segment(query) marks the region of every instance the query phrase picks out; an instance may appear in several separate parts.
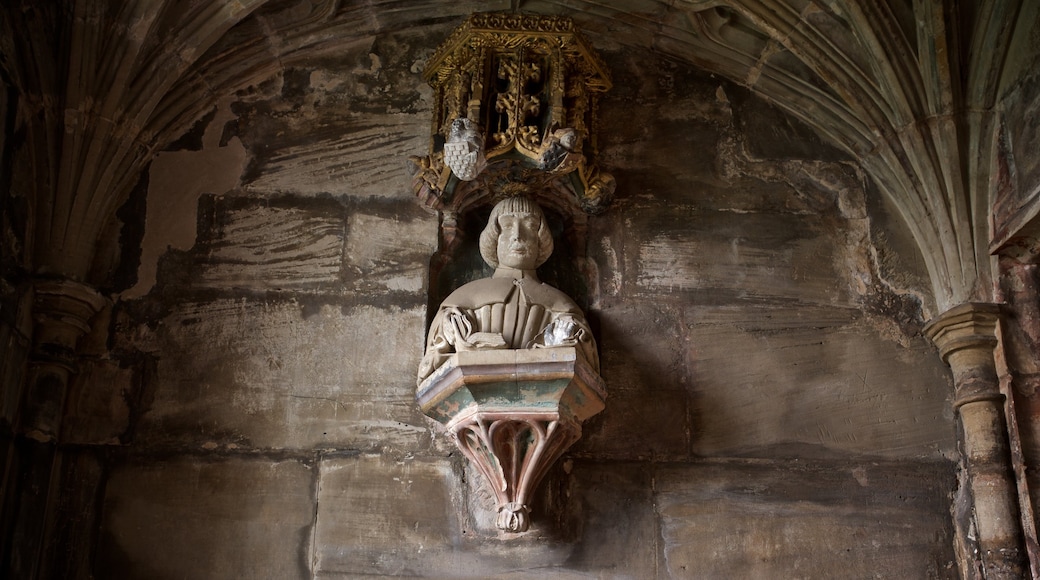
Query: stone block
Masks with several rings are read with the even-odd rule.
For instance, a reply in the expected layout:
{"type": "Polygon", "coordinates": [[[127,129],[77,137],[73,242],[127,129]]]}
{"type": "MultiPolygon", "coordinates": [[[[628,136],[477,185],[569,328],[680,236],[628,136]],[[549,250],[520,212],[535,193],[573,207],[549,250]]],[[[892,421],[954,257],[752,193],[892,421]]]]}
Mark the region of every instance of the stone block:
{"type": "MultiPolygon", "coordinates": [[[[422,216],[382,215],[375,213],[354,212],[348,219],[348,234],[345,249],[345,255],[353,287],[357,290],[374,295],[380,295],[388,292],[421,293],[427,285],[426,277],[430,256],[435,252],[438,238],[437,220],[426,213],[422,216]]],[[[417,208],[411,208],[413,215],[417,208]]]]}
{"type": "Polygon", "coordinates": [[[690,394],[684,384],[686,374],[681,364],[683,358],[682,309],[635,299],[622,306],[611,306],[597,312],[601,328],[600,341],[602,373],[607,389],[606,409],[601,415],[591,418],[584,427],[582,439],[575,445],[574,452],[583,456],[620,459],[643,459],[652,457],[675,460],[687,458],[690,446],[690,394]]]}
{"type": "Polygon", "coordinates": [[[567,488],[564,505],[574,509],[581,522],[573,523],[582,530],[579,538],[561,538],[546,522],[543,506],[538,506],[531,530],[523,534],[496,534],[493,523],[487,521],[484,529],[474,528],[467,514],[456,511],[469,508],[463,494],[478,495],[489,494],[478,481],[463,482],[449,460],[417,457],[400,461],[374,455],[327,458],[322,461],[315,544],[317,548],[315,576],[319,578],[409,577],[440,578],[587,578],[590,574],[614,578],[653,578],[655,527],[648,471],[638,464],[609,465],[575,462],[569,476],[575,482],[567,488]]]}
{"type": "Polygon", "coordinates": [[[308,464],[291,459],[247,458],[207,458],[180,456],[153,463],[125,463],[117,467],[108,479],[97,567],[99,577],[133,579],[174,578],[211,579],[266,578],[309,578],[314,515],[316,470],[308,464]]]}
{"type": "Polygon", "coordinates": [[[182,304],[163,320],[155,339],[160,353],[149,409],[142,415],[138,440],[146,444],[185,443],[209,447],[320,448],[387,449],[407,452],[429,445],[430,431],[414,403],[416,369],[421,352],[423,310],[359,306],[349,311],[326,305],[307,313],[298,302],[259,302],[248,300],[218,300],[213,302],[182,304]]]}
{"type": "Polygon", "coordinates": [[[660,468],[656,476],[656,503],[661,525],[661,566],[657,577],[680,578],[881,578],[957,578],[947,494],[954,481],[954,465],[943,463],[902,464],[886,463],[840,464],[730,463],[726,464],[660,468]]]}
{"type": "Polygon", "coordinates": [[[636,579],[660,577],[656,573],[658,557],[655,549],[659,541],[653,494],[653,471],[644,463],[616,461],[605,463],[575,460],[569,471],[573,484],[565,504],[578,504],[572,508],[578,512],[580,534],[565,567],[576,572],[583,571],[600,578],[627,578],[636,579]]]}
{"type": "Polygon", "coordinates": [[[655,212],[642,212],[626,222],[624,259],[628,292],[632,296],[696,297],[699,302],[719,303],[723,302],[777,300],[822,303],[826,304],[848,302],[840,290],[844,285],[834,282],[842,277],[835,269],[840,241],[835,230],[817,215],[808,216],[789,213],[770,213],[719,211],[710,213],[673,211],[666,215],[655,212]]]}
{"type": "Polygon", "coordinates": [[[425,149],[428,138],[422,136],[428,129],[428,123],[413,115],[370,115],[363,116],[343,115],[340,119],[332,120],[318,132],[308,132],[306,140],[295,143],[284,139],[261,159],[263,172],[245,184],[246,189],[255,193],[272,193],[291,191],[299,195],[345,194],[359,199],[392,197],[409,190],[410,182],[405,163],[407,157],[425,149]],[[343,155],[340,163],[329,163],[330,152],[343,155]],[[344,120],[349,120],[349,126],[344,126],[344,120]]]}
{"type": "Polygon", "coordinates": [[[657,459],[662,460],[686,460],[690,455],[691,419],[689,394],[681,390],[645,391],[619,389],[610,392],[604,412],[586,421],[582,430],[582,438],[572,447],[570,454],[582,457],[617,460],[657,459]]]}
{"type": "Polygon", "coordinates": [[[193,288],[313,291],[318,288],[337,286],[342,274],[343,246],[346,233],[342,207],[332,200],[306,200],[285,198],[267,199],[224,196],[204,198],[203,205],[208,218],[201,222],[198,240],[192,252],[194,265],[187,283],[193,288]]]}
{"type": "Polygon", "coordinates": [[[458,521],[452,506],[448,488],[456,483],[449,461],[415,458],[396,461],[385,456],[364,455],[348,457],[328,457],[321,462],[316,534],[316,577],[398,576],[425,576],[431,571],[444,569],[451,561],[450,555],[457,540],[458,521]]]}
{"type": "Polygon", "coordinates": [[[886,339],[858,310],[835,308],[744,308],[690,308],[687,315],[688,335],[686,361],[692,402],[693,453],[712,456],[774,454],[777,447],[790,444],[819,447],[823,451],[896,457],[951,457],[956,453],[954,420],[949,403],[948,371],[930,346],[920,337],[905,345],[886,339]]]}

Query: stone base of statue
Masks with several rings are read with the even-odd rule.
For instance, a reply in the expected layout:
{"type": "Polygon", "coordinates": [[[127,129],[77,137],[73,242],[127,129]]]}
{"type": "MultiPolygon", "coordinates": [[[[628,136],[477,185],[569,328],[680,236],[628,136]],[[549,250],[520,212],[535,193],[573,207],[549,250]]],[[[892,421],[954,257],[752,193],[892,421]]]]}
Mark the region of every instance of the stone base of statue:
{"type": "Polygon", "coordinates": [[[455,353],[418,386],[417,400],[423,412],[444,425],[466,457],[476,465],[494,491],[498,505],[497,526],[513,533],[528,530],[530,496],[553,463],[581,437],[581,422],[603,410],[606,394],[603,381],[577,348],[570,347],[484,350],[455,353]]]}

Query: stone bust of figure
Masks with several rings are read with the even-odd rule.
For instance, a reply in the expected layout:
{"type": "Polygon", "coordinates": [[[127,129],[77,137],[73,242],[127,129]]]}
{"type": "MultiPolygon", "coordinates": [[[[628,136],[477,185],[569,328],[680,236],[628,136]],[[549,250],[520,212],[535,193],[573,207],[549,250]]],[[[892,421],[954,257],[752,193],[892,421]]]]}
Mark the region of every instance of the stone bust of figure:
{"type": "Polygon", "coordinates": [[[579,349],[593,369],[598,370],[598,357],[594,340],[581,310],[566,294],[538,280],[536,270],[553,252],[553,240],[543,213],[536,203],[523,195],[504,199],[494,207],[479,240],[480,252],[485,261],[495,269],[493,276],[468,283],[451,293],[440,306],[431,326],[424,355],[417,374],[419,384],[442,365],[453,352],[487,349],[517,349],[571,346],[579,349]]]}

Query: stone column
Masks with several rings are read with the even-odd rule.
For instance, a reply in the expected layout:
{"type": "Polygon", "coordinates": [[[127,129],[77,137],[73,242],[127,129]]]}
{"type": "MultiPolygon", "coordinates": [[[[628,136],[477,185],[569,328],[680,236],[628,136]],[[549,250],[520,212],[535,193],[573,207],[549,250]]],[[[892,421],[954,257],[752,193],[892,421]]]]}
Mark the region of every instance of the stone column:
{"type": "Polygon", "coordinates": [[[1000,391],[993,350],[997,343],[996,331],[1000,312],[998,305],[987,303],[965,303],[949,310],[929,323],[923,331],[937,346],[943,359],[952,369],[955,389],[953,405],[959,417],[963,446],[962,452],[973,503],[978,545],[986,579],[1021,579],[1025,573],[1023,542],[1014,479],[1011,469],[1007,428],[1004,412],[1004,397],[1000,391]]]}
{"type": "Polygon", "coordinates": [[[56,441],[60,433],[61,421],[70,378],[75,370],[76,349],[79,339],[90,330],[90,321],[105,305],[106,299],[89,286],[68,279],[38,281],[34,286],[33,316],[34,320],[33,343],[26,380],[26,394],[19,422],[22,434],[41,442],[56,441]]]}
{"type": "Polygon", "coordinates": [[[69,280],[55,279],[34,282],[32,347],[29,355],[22,406],[17,420],[19,436],[15,444],[19,475],[15,485],[5,490],[3,520],[10,528],[4,549],[6,561],[0,564],[0,576],[16,578],[38,578],[59,569],[50,564],[54,558],[69,559],[70,554],[47,554],[48,547],[60,539],[54,532],[68,525],[61,510],[61,501],[65,496],[63,484],[67,461],[59,445],[65,404],[70,382],[76,370],[77,344],[90,329],[91,319],[104,307],[106,300],[90,286],[69,280]]]}

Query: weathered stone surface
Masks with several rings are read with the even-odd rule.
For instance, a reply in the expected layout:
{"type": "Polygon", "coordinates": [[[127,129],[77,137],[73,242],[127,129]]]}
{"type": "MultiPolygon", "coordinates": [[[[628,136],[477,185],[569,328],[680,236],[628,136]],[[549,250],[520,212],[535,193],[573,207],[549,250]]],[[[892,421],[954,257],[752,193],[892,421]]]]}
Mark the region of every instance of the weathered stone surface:
{"type": "Polygon", "coordinates": [[[947,369],[940,363],[930,346],[918,337],[906,347],[884,337],[855,310],[834,308],[744,308],[687,309],[684,318],[687,328],[685,365],[689,370],[689,390],[695,402],[692,445],[696,454],[715,455],[751,453],[757,447],[794,443],[816,445],[833,451],[894,457],[952,457],[956,450],[947,369]]]}
{"type": "Polygon", "coordinates": [[[761,578],[780,574],[788,578],[854,577],[871,578],[958,578],[952,547],[950,516],[944,511],[954,476],[951,464],[915,465],[884,463],[854,463],[843,466],[807,463],[769,464],[737,464],[660,468],[656,475],[655,507],[660,519],[661,557],[659,576],[675,578],[761,578]]]}
{"type": "Polygon", "coordinates": [[[581,570],[603,578],[660,578],[664,576],[659,570],[660,528],[654,493],[655,486],[654,473],[641,462],[594,462],[574,461],[572,469],[560,468],[569,472],[574,483],[563,500],[565,506],[577,511],[579,537],[572,553],[565,564],[567,568],[577,571],[581,570]]]}
{"type": "Polygon", "coordinates": [[[326,139],[319,139],[281,149],[269,159],[262,174],[245,185],[248,190],[257,193],[270,193],[290,191],[305,195],[334,194],[345,194],[361,198],[376,197],[392,197],[408,191],[410,180],[404,161],[407,156],[423,149],[427,139],[421,137],[427,128],[426,123],[411,115],[391,115],[355,117],[349,127],[337,127],[335,132],[325,129],[326,139]],[[330,156],[339,157],[330,163],[330,156]]]}
{"type": "Polygon", "coordinates": [[[835,259],[835,235],[818,216],[723,212],[710,216],[677,208],[666,217],[642,211],[626,220],[626,229],[616,234],[626,239],[626,270],[633,294],[644,296],[674,293],[699,293],[703,295],[755,300],[782,299],[832,303],[843,299],[833,266],[835,259]]]}
{"type": "Polygon", "coordinates": [[[663,305],[627,304],[600,311],[602,376],[606,382],[607,393],[606,408],[602,415],[590,419],[583,429],[583,439],[576,444],[575,453],[620,459],[685,459],[689,453],[691,429],[690,418],[690,397],[684,385],[689,376],[680,365],[683,356],[681,310],[663,305]]]}
{"type": "Polygon", "coordinates": [[[245,196],[236,191],[237,195],[203,196],[200,206],[200,227],[196,243],[190,250],[167,261],[162,269],[160,289],[165,292],[285,292],[338,296],[361,293],[367,297],[387,294],[419,296],[425,285],[424,272],[437,241],[436,220],[411,203],[396,201],[375,201],[363,203],[344,203],[327,197],[315,199],[284,194],[272,197],[245,196]]]}
{"type": "Polygon", "coordinates": [[[412,577],[581,577],[588,574],[620,578],[670,577],[675,578],[756,577],[780,568],[799,577],[821,577],[838,568],[868,577],[953,577],[950,518],[944,513],[946,482],[954,477],[951,464],[933,463],[926,468],[884,462],[780,464],[765,462],[659,467],[649,471],[637,463],[604,464],[576,462],[569,468],[573,482],[565,502],[574,502],[581,531],[577,539],[560,543],[533,531],[516,541],[484,536],[480,530],[460,528],[450,489],[454,474],[446,462],[415,459],[397,461],[377,456],[328,458],[323,462],[316,543],[319,548],[316,576],[333,578],[389,576],[412,577]],[[385,535],[387,529],[399,530],[396,536],[385,535]],[[419,495],[421,501],[405,501],[419,495]]]}
{"type": "Polygon", "coordinates": [[[695,456],[760,455],[840,452],[895,457],[951,457],[955,452],[955,434],[947,371],[921,337],[903,344],[887,338],[888,327],[876,328],[872,319],[851,308],[797,306],[781,307],[761,306],[677,307],[633,301],[622,307],[611,307],[598,313],[603,336],[601,348],[608,393],[606,412],[589,422],[575,453],[631,459],[652,457],[682,460],[695,456]],[[876,360],[888,361],[883,367],[876,366],[876,360]]]}
{"type": "Polygon", "coordinates": [[[998,232],[1010,226],[1022,226],[1015,220],[1021,220],[1023,211],[1035,215],[1037,211],[1035,200],[1040,181],[1040,163],[1033,154],[1040,146],[1040,123],[1037,119],[1040,112],[1040,99],[1036,97],[1040,79],[1036,71],[1036,65],[1040,58],[1034,41],[1025,40],[1040,35],[1040,19],[1036,18],[1036,8],[1031,6],[1030,10],[1034,19],[1031,30],[1024,30],[1020,38],[1016,39],[1022,50],[1013,56],[1023,75],[1020,81],[1002,96],[1002,104],[1007,116],[1002,129],[1001,158],[999,195],[994,201],[994,221],[998,232]]]}
{"type": "Polygon", "coordinates": [[[309,312],[296,301],[219,300],[214,302],[184,304],[164,319],[151,342],[140,346],[161,352],[152,399],[139,427],[139,441],[144,444],[175,444],[269,448],[315,448],[336,447],[411,450],[428,445],[430,434],[414,403],[414,373],[421,351],[422,309],[398,310],[361,306],[348,310],[326,305],[309,312]],[[412,352],[412,356],[387,355],[412,352]]]}
{"type": "Polygon", "coordinates": [[[427,214],[416,216],[417,208],[410,205],[404,207],[394,206],[395,213],[391,214],[387,211],[378,212],[366,207],[351,213],[347,220],[347,238],[344,250],[348,275],[356,291],[378,296],[389,292],[420,295],[427,286],[426,273],[430,255],[435,251],[438,237],[436,218],[427,214]]]}
{"type": "Polygon", "coordinates": [[[97,568],[102,578],[187,578],[210,579],[248,578],[310,578],[312,541],[317,472],[313,466],[296,460],[255,457],[210,458],[193,456],[171,456],[160,462],[126,462],[119,466],[108,479],[97,568]]]}
{"type": "MultiPolygon", "coordinates": [[[[238,134],[255,155],[244,179],[245,188],[256,193],[295,192],[299,195],[345,195],[360,198],[393,197],[409,190],[409,177],[405,167],[407,157],[425,148],[428,138],[428,119],[415,113],[429,110],[429,90],[418,75],[429,49],[428,31],[417,29],[404,34],[380,35],[346,23],[340,37],[348,40],[331,59],[315,59],[286,69],[266,80],[268,95],[256,95],[236,105],[238,134]],[[269,147],[263,136],[274,134],[280,135],[278,147],[269,147]]],[[[379,17],[401,18],[418,6],[399,7],[385,12],[379,17]]]]}
{"type": "Polygon", "coordinates": [[[139,385],[132,369],[121,367],[117,362],[109,360],[83,360],[78,367],[78,373],[70,388],[63,427],[62,439],[70,443],[89,444],[120,444],[130,428],[131,407],[138,399],[139,385]]]}
{"type": "Polygon", "coordinates": [[[342,276],[344,239],[346,235],[341,206],[331,200],[321,204],[300,202],[289,199],[268,199],[221,197],[210,201],[202,211],[209,223],[200,234],[193,253],[198,256],[190,283],[193,288],[229,288],[302,291],[335,287],[342,276]]]}
{"type": "Polygon", "coordinates": [[[247,160],[247,152],[237,138],[223,143],[221,138],[224,124],[234,118],[226,101],[213,116],[200,121],[202,135],[198,136],[198,147],[159,153],[149,168],[146,208],[136,284],[124,293],[125,299],[146,295],[155,284],[158,258],[170,248],[188,250],[196,240],[197,208],[199,198],[204,194],[220,195],[236,189],[247,160]]]}
{"type": "MultiPolygon", "coordinates": [[[[468,513],[459,513],[461,498],[456,488],[457,474],[448,460],[415,458],[396,460],[383,456],[365,455],[349,457],[328,457],[322,461],[315,544],[317,548],[315,576],[321,578],[406,577],[445,578],[584,578],[590,574],[614,578],[654,578],[657,542],[650,479],[645,469],[637,464],[608,465],[575,463],[564,504],[573,509],[581,530],[578,538],[563,539],[542,519],[534,519],[532,530],[519,536],[495,534],[493,517],[481,527],[471,527],[468,513]]],[[[469,495],[484,495],[480,481],[471,481],[469,495]]]]}
{"type": "MultiPolygon", "coordinates": [[[[450,575],[443,567],[458,539],[457,521],[451,505],[450,490],[453,474],[449,462],[416,458],[397,460],[376,454],[348,457],[329,457],[321,461],[315,546],[315,573],[317,577],[398,576],[426,576],[437,570],[450,575]]],[[[460,566],[454,570],[461,573],[466,567],[460,566]]]]}

